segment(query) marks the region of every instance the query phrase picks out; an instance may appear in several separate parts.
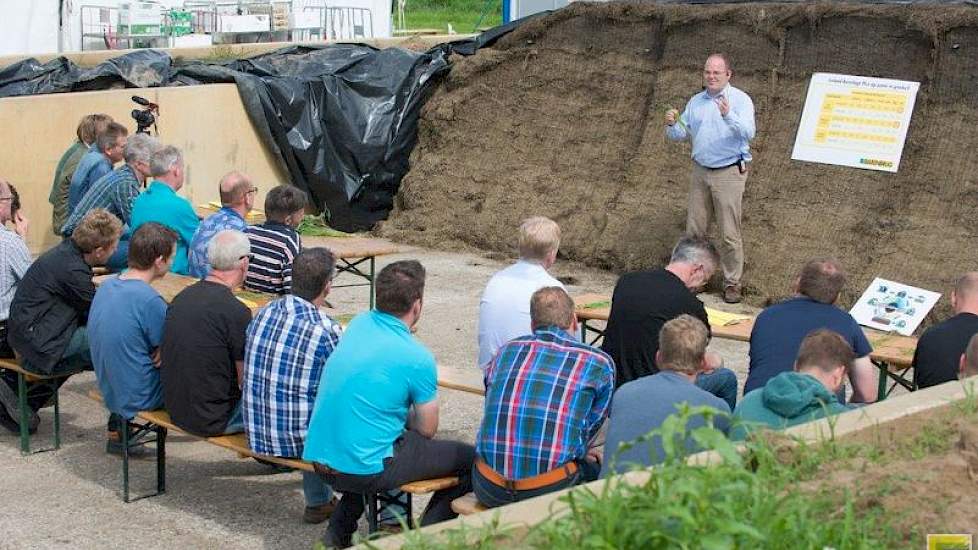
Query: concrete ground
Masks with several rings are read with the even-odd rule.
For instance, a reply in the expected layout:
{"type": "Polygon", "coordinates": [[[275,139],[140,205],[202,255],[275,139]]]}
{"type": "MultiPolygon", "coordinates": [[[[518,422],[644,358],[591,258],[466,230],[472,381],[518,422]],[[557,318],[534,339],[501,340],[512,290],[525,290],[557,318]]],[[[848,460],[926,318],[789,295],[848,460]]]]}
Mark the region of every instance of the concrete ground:
{"type": "MultiPolygon", "coordinates": [[[[62,547],[87,548],[309,548],[325,527],[302,524],[301,516],[303,505],[300,476],[296,473],[276,474],[252,460],[240,459],[230,452],[179,434],[167,439],[167,494],[124,505],[121,499],[121,460],[104,453],[105,410],[84,395],[95,383],[94,374],[88,373],[72,378],[62,389],[62,449],[22,458],[15,434],[0,432],[0,483],[4,512],[0,517],[0,548],[39,548],[62,547]]],[[[428,270],[424,312],[417,336],[434,351],[441,367],[478,379],[475,363],[478,301],[483,287],[493,273],[508,264],[474,254],[418,250],[379,259],[380,265],[399,259],[418,258],[428,270]]],[[[481,416],[482,398],[453,390],[441,390],[441,437],[473,441],[481,416]]],[[[559,262],[552,271],[567,284],[572,295],[588,292],[611,293],[616,276],[608,272],[559,262]]],[[[721,354],[743,383],[746,373],[747,344],[716,340],[710,346],[721,354]]],[[[340,314],[366,310],[366,288],[337,289],[330,298],[340,314]]],[[[154,489],[155,471],[152,460],[141,460],[132,465],[134,492],[154,489]]],[[[48,444],[52,434],[52,412],[47,408],[41,412],[41,427],[31,441],[36,447],[48,444]]],[[[753,312],[750,308],[725,306],[727,310],[753,312]]],[[[715,302],[714,296],[703,296],[706,301],[715,302]]]]}

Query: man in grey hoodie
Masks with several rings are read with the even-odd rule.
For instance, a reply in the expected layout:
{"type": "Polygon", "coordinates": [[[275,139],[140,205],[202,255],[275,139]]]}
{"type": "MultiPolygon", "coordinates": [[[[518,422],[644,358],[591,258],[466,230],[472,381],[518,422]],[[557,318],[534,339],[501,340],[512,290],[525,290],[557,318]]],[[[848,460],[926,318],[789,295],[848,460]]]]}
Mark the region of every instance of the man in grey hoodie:
{"type": "Polygon", "coordinates": [[[734,425],[731,431],[731,439],[744,439],[749,432],[759,428],[781,429],[851,410],[847,406],[840,403],[836,395],[855,359],[855,355],[850,346],[838,333],[827,329],[819,329],[808,334],[802,342],[794,367],[794,371],[784,372],[772,378],[763,387],[747,393],[734,412],[734,425]]]}

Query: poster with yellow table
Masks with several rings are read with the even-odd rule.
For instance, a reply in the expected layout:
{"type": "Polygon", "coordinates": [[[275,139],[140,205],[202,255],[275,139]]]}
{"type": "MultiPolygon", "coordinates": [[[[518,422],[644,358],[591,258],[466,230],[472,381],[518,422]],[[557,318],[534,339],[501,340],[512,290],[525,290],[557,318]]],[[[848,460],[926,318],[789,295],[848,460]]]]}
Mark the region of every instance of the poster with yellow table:
{"type": "Polygon", "coordinates": [[[791,159],[893,172],[897,173],[919,86],[916,82],[815,72],[812,76],[791,159]]]}

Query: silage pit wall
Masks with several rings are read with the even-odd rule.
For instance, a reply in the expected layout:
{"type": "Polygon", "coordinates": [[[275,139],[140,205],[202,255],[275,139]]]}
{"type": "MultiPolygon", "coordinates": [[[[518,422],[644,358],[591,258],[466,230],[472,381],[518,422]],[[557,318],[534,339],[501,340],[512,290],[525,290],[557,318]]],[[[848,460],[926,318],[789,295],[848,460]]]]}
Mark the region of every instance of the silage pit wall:
{"type": "Polygon", "coordinates": [[[702,62],[711,51],[726,51],[734,62],[734,84],[752,95],[757,111],[758,136],[751,146],[756,160],[743,203],[749,296],[756,304],[788,294],[795,270],[812,256],[838,255],[852,277],[842,301],[849,302],[877,275],[945,292],[961,272],[974,268],[978,187],[975,180],[978,113],[974,91],[978,82],[978,9],[968,7],[804,5],[666,6],[618,4],[573,6],[527,24],[471,58],[461,59],[423,112],[418,144],[396,208],[382,230],[386,235],[430,246],[451,247],[461,244],[513,255],[516,225],[526,216],[540,213],[557,219],[563,230],[562,257],[620,271],[662,264],[684,227],[690,148],[664,140],[662,118],[667,107],[682,108],[690,95],[700,89],[702,62]],[[789,160],[812,71],[914,80],[922,82],[899,174],[892,174],[789,160]]]}

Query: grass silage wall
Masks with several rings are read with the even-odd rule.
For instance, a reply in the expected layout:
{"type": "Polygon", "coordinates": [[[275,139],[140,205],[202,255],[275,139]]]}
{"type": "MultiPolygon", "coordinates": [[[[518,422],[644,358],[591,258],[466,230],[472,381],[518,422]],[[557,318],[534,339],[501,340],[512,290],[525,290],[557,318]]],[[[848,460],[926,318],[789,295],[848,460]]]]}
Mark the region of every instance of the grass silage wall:
{"type": "Polygon", "coordinates": [[[745,280],[754,303],[789,294],[793,276],[804,259],[826,255],[839,256],[852,277],[843,300],[850,303],[876,275],[946,292],[960,272],[978,268],[978,176],[978,8],[963,6],[906,6],[741,4],[724,5],[578,4],[529,23],[471,58],[461,58],[423,113],[418,144],[392,216],[381,231],[389,236],[435,247],[470,246],[509,253],[515,251],[515,229],[520,219],[537,213],[555,218],[563,228],[562,256],[618,271],[661,265],[685,226],[690,146],[665,141],[662,118],[668,107],[682,108],[690,95],[701,89],[701,65],[711,51],[729,54],[735,73],[732,83],[751,94],[757,111],[757,137],[752,144],[755,160],[744,198],[745,280]],[[917,81],[921,84],[899,174],[793,161],[790,157],[811,73],[829,72],[917,81]]]}

